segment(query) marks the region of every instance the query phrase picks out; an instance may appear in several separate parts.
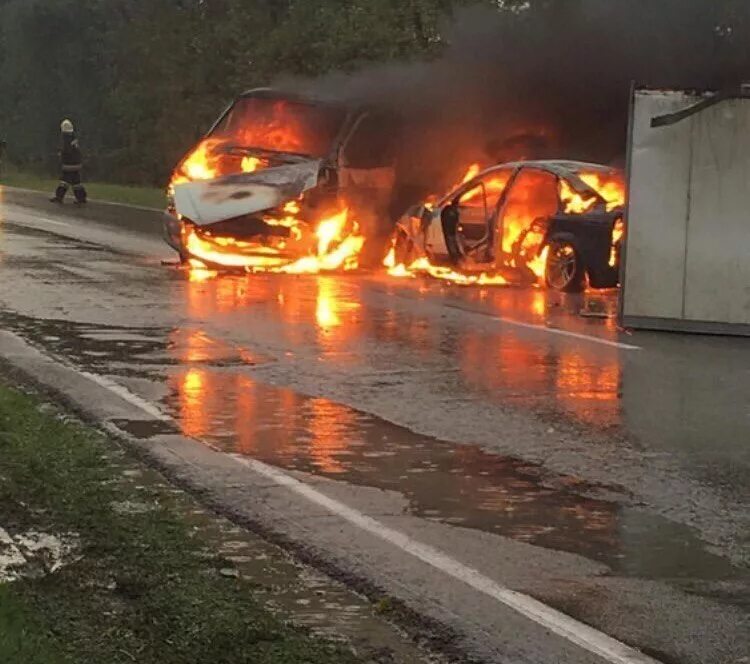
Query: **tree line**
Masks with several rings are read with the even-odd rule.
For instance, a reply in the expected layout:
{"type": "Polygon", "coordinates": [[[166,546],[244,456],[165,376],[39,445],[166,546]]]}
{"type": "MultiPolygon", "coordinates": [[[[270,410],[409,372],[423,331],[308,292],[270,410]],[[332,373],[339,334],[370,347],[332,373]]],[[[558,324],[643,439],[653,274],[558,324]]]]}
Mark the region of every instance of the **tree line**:
{"type": "MultiPolygon", "coordinates": [[[[468,5],[483,5],[499,12],[548,12],[549,25],[586,20],[594,6],[629,5],[627,0],[0,0],[0,139],[6,139],[8,158],[23,169],[49,173],[54,168],[60,119],[70,117],[77,125],[87,158],[87,171],[90,178],[138,184],[163,185],[176,161],[216,117],[223,106],[244,89],[271,83],[281,75],[317,76],[336,70],[351,71],[368,64],[437,58],[446,47],[446,31],[455,12],[468,5]]],[[[681,0],[650,0],[673,7],[704,6],[708,25],[723,46],[732,45],[735,60],[749,57],[750,25],[746,0],[681,0]]]]}
{"type": "Polygon", "coordinates": [[[440,24],[462,0],[147,0],[0,0],[0,138],[6,138],[9,159],[23,168],[45,172],[54,166],[59,121],[66,116],[74,120],[83,140],[89,175],[100,179],[145,184],[163,184],[176,160],[215,118],[223,105],[243,90],[272,82],[281,74],[318,75],[335,69],[350,70],[369,62],[423,57],[440,46],[440,24]]]}

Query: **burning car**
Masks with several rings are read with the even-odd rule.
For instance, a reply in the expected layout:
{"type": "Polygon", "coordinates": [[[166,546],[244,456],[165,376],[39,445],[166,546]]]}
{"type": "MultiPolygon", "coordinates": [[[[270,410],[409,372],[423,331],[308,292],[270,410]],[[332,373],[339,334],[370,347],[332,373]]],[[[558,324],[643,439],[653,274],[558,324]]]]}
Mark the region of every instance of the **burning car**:
{"type": "Polygon", "coordinates": [[[169,188],[164,230],[166,242],[178,252],[182,260],[211,267],[294,272],[310,272],[356,268],[365,242],[363,227],[387,209],[394,184],[394,170],[383,116],[369,110],[268,89],[257,89],[244,93],[229,106],[201,141],[176,167],[169,188]]]}
{"type": "Polygon", "coordinates": [[[385,261],[392,274],[404,276],[420,271],[461,283],[531,283],[542,279],[548,288],[565,292],[582,291],[585,287],[604,288],[617,286],[619,276],[620,249],[624,230],[623,213],[625,198],[624,178],[619,171],[602,165],[562,160],[556,161],[528,161],[507,163],[480,171],[478,165],[472,166],[463,181],[446,195],[410,209],[397,223],[391,252],[385,261]]]}

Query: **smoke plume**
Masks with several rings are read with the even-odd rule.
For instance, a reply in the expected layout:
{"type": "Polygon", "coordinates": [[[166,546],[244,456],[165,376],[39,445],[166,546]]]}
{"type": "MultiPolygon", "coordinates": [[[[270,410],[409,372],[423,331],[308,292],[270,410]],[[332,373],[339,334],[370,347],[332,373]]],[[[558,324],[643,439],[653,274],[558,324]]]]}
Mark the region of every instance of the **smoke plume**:
{"type": "Polygon", "coordinates": [[[418,189],[433,190],[438,182],[445,186],[471,161],[495,162],[526,158],[568,158],[622,165],[625,149],[630,85],[700,89],[715,89],[750,79],[750,4],[745,0],[537,0],[530,8],[515,11],[486,7],[467,8],[456,12],[442,31],[444,47],[439,57],[427,62],[381,65],[349,74],[333,74],[311,81],[295,81],[284,85],[385,110],[399,116],[402,178],[418,189]]]}

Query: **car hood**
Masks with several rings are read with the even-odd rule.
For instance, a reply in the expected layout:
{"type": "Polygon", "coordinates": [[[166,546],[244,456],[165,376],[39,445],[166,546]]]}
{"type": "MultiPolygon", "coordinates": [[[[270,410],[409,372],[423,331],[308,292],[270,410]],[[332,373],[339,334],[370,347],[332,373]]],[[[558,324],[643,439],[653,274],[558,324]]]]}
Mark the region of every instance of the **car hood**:
{"type": "Polygon", "coordinates": [[[250,173],[235,174],[208,180],[183,183],[174,186],[174,203],[176,212],[198,225],[207,225],[220,221],[275,208],[288,201],[296,199],[306,191],[317,186],[321,160],[315,159],[260,170],[250,173]]]}

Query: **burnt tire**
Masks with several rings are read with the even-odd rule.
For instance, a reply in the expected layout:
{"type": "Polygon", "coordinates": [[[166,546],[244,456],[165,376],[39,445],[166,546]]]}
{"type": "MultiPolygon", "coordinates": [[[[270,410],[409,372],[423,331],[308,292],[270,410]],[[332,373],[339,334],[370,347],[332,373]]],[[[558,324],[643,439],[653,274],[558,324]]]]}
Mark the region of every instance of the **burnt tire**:
{"type": "Polygon", "coordinates": [[[574,243],[564,240],[553,240],[549,242],[545,271],[545,282],[548,288],[561,292],[572,293],[582,292],[585,288],[586,276],[585,269],[579,253],[574,243]]]}

